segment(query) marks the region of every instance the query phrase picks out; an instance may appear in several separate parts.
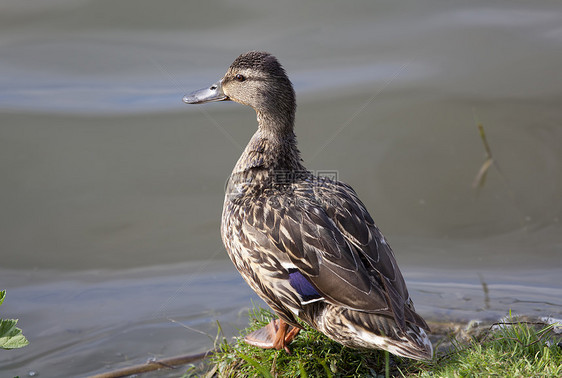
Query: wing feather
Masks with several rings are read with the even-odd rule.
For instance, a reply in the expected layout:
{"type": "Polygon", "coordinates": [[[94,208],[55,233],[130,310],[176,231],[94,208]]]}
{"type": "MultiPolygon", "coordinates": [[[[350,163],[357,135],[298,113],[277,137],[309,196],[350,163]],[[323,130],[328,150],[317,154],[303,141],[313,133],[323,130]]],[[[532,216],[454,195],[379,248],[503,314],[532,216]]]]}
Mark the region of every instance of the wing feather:
{"type": "Polygon", "coordinates": [[[278,250],[286,256],[319,293],[323,297],[328,301],[352,309],[367,312],[383,313],[394,317],[400,328],[404,329],[406,321],[427,329],[425,322],[406,304],[409,300],[408,291],[391,249],[364,206],[351,187],[339,182],[323,181],[322,186],[293,191],[293,201],[286,201],[281,205],[270,207],[261,222],[256,215],[254,226],[256,230],[261,230],[278,250]]]}

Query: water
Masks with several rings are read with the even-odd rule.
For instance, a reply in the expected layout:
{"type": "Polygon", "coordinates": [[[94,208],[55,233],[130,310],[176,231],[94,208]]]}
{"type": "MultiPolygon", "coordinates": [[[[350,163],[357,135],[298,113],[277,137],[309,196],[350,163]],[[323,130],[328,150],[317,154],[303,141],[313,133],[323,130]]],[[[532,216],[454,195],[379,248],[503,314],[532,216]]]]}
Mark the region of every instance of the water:
{"type": "Polygon", "coordinates": [[[32,344],[23,349],[0,353],[0,375],[82,376],[155,358],[211,349],[219,320],[228,338],[245,325],[251,300],[260,303],[227,260],[218,231],[225,179],[255,128],[255,113],[237,104],[182,105],[183,94],[215,82],[239,53],[252,49],[265,49],[279,56],[295,85],[298,100],[297,133],[304,160],[309,169],[333,172],[354,187],[393,246],[419,312],[432,321],[494,320],[512,311],[532,315],[562,315],[562,148],[562,102],[561,5],[549,2],[425,2],[330,4],[319,2],[280,4],[169,1],[164,3],[84,1],[21,2],[6,0],[0,6],[0,254],[0,287],[8,290],[1,317],[15,317],[32,344]],[[490,169],[484,187],[477,191],[470,186],[486,155],[475,124],[483,122],[497,165],[490,169]]]}

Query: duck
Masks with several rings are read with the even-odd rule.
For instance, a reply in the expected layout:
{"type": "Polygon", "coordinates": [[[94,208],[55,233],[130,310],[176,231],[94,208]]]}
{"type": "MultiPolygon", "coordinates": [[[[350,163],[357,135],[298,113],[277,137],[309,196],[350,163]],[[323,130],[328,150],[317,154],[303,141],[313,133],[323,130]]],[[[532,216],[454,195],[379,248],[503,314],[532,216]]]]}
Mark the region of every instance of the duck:
{"type": "Polygon", "coordinates": [[[357,349],[382,349],[398,356],[419,360],[432,359],[433,349],[426,332],[430,330],[424,319],[417,313],[390,245],[351,186],[332,178],[315,174],[303,166],[294,130],[296,106],[295,90],[283,67],[272,54],[261,51],[250,51],[237,57],[220,80],[210,86],[183,96],[183,103],[196,104],[218,101],[232,101],[252,107],[256,112],[258,126],[235,166],[227,182],[221,222],[221,238],[230,258],[242,277],[276,314],[277,318],[264,327],[247,335],[244,340],[251,345],[291,352],[288,346],[298,334],[304,323],[344,346],[357,349]]]}

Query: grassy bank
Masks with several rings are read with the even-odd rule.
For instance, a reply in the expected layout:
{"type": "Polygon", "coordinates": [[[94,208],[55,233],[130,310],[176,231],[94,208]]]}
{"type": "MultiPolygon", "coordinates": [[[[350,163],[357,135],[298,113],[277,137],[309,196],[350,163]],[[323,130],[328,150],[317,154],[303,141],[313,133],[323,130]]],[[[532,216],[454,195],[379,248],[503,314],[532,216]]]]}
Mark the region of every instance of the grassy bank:
{"type": "Polygon", "coordinates": [[[243,336],[267,324],[273,317],[269,310],[255,309],[250,314],[250,325],[233,344],[224,339],[217,347],[218,351],[212,358],[211,367],[208,376],[231,377],[247,376],[252,377],[322,377],[439,376],[451,377],[464,376],[562,376],[562,354],[560,328],[562,324],[551,324],[541,321],[533,321],[511,318],[485,328],[475,327],[467,334],[464,328],[463,333],[446,334],[447,328],[441,326],[436,356],[429,362],[418,362],[393,356],[383,351],[358,351],[344,347],[314,330],[307,328],[299,334],[291,345],[292,354],[288,355],[285,351],[265,350],[250,346],[243,342],[243,336]]]}

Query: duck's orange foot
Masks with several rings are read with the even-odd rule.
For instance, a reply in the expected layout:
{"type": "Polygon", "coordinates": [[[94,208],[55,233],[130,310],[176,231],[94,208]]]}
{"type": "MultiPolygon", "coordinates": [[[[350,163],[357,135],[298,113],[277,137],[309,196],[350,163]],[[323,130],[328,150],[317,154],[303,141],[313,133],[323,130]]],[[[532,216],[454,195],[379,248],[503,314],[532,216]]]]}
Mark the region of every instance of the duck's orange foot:
{"type": "Polygon", "coordinates": [[[287,345],[291,343],[298,333],[299,333],[300,329],[287,324],[287,323],[280,319],[273,320],[267,325],[247,335],[244,340],[247,344],[259,347],[265,349],[285,349],[286,352],[290,354],[290,350],[287,345]]]}

